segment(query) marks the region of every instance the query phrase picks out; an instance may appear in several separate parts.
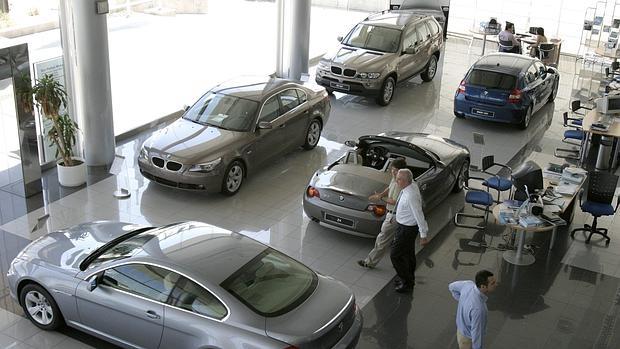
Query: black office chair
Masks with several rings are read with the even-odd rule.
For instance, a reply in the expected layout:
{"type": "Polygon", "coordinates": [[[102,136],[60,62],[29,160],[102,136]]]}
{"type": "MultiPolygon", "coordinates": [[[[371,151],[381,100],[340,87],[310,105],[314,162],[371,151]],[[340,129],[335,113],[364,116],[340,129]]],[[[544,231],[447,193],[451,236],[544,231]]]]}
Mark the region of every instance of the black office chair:
{"type": "Polygon", "coordinates": [[[583,199],[584,190],[580,193],[579,200],[582,211],[589,213],[594,217],[591,225],[585,223],[583,228],[576,228],[571,231],[571,237],[573,239],[576,231],[590,232],[585,241],[586,245],[590,242],[592,235],[597,234],[602,235],[605,240],[605,244],[609,246],[610,240],[607,228],[597,228],[597,217],[614,215],[620,203],[620,197],[617,198],[615,208],[612,204],[613,199],[618,180],[618,176],[605,172],[597,172],[593,171],[588,173],[587,186],[587,190],[585,199],[583,199]]]}
{"type": "Polygon", "coordinates": [[[539,43],[538,51],[539,59],[544,62],[547,63],[552,56],[551,54],[555,49],[555,45],[552,43],[541,43],[540,45],[539,43]]]}
{"type": "Polygon", "coordinates": [[[581,128],[581,119],[574,118],[568,117],[568,112],[563,112],[563,126],[571,129],[564,131],[564,137],[561,141],[574,147],[570,149],[564,148],[556,148],[554,151],[554,155],[559,158],[578,160],[580,159],[581,147],[583,146],[583,142],[585,138],[585,134],[581,128]],[[577,121],[580,124],[576,124],[577,121]]]}
{"type": "Polygon", "coordinates": [[[494,155],[485,156],[482,160],[482,171],[487,174],[491,176],[482,182],[482,185],[496,190],[498,195],[496,200],[493,200],[497,203],[501,202],[500,198],[501,192],[509,190],[509,198],[511,197],[513,184],[511,180],[512,169],[506,165],[494,162],[494,155]],[[502,169],[507,170],[507,177],[502,176],[498,175],[501,170],[502,169]],[[502,168],[495,172],[488,170],[494,167],[502,168]]]}
{"type": "Polygon", "coordinates": [[[575,101],[571,101],[570,108],[572,113],[578,115],[582,117],[585,116],[585,112],[578,112],[581,110],[587,110],[589,111],[593,109],[581,105],[581,101],[579,100],[573,100],[575,101]]]}
{"type": "Polygon", "coordinates": [[[499,46],[499,51],[502,52],[510,53],[514,53],[514,46],[512,42],[512,41],[503,40],[499,40],[498,44],[499,46]]]}
{"type": "Polygon", "coordinates": [[[620,75],[620,62],[616,61],[615,61],[611,63],[611,67],[606,67],[605,69],[605,73],[608,78],[613,78],[617,75],[620,75]]]}
{"type": "Polygon", "coordinates": [[[484,182],[484,178],[468,176],[467,180],[467,184],[465,188],[467,192],[465,196],[465,202],[471,204],[473,208],[480,209],[485,211],[484,215],[469,214],[462,212],[457,213],[454,218],[454,222],[456,226],[471,229],[483,230],[486,229],[490,208],[494,203],[493,197],[489,192],[489,186],[486,191],[476,188],[471,188],[469,185],[469,180],[472,179],[484,182]],[[460,216],[472,218],[478,218],[483,220],[483,225],[470,225],[462,223],[458,220],[460,216]]]}

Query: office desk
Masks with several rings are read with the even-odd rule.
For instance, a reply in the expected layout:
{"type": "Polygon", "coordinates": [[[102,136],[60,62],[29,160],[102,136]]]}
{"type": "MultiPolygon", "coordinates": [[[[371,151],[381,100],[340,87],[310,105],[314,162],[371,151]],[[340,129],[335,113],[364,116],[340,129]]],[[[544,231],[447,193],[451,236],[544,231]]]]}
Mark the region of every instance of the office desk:
{"type": "MultiPolygon", "coordinates": [[[[591,135],[594,134],[615,138],[616,140],[620,138],[620,121],[617,116],[603,114],[599,112],[595,108],[587,113],[583,118],[582,129],[585,133],[585,137],[581,154],[581,163],[584,163],[587,152],[587,147],[589,143],[591,135]],[[590,126],[597,121],[607,121],[611,122],[609,129],[605,130],[594,129],[590,126]]],[[[616,168],[619,147],[617,141],[612,152],[613,156],[611,167],[612,170],[616,168]]]]}
{"type": "Polygon", "coordinates": [[[487,38],[487,35],[498,35],[500,31],[494,32],[496,31],[489,32],[485,30],[475,29],[469,29],[470,33],[472,34],[472,38],[470,42],[469,49],[472,46],[475,35],[481,35],[483,41],[481,55],[485,55],[485,50],[487,38]]]}

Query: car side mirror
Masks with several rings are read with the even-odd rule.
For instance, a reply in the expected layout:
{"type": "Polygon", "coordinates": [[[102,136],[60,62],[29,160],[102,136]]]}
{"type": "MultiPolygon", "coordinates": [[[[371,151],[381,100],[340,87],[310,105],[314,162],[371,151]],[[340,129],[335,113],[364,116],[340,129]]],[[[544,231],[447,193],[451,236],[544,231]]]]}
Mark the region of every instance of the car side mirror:
{"type": "Polygon", "coordinates": [[[337,41],[342,42],[343,40],[343,36],[337,36],[337,41]]]}
{"type": "Polygon", "coordinates": [[[188,105],[183,105],[183,111],[185,111],[189,110],[190,106],[188,105]]]}
{"type": "Polygon", "coordinates": [[[349,147],[353,148],[357,146],[357,142],[352,140],[346,140],[344,144],[349,147]]]}
{"type": "Polygon", "coordinates": [[[258,129],[272,129],[273,127],[271,123],[266,121],[260,121],[258,125],[258,129]]]}
{"type": "Polygon", "coordinates": [[[554,72],[553,68],[547,68],[546,72],[550,73],[554,73],[554,72]]]}
{"type": "Polygon", "coordinates": [[[87,287],[88,291],[91,292],[98,287],[101,277],[102,274],[96,274],[90,281],[87,287]]]}

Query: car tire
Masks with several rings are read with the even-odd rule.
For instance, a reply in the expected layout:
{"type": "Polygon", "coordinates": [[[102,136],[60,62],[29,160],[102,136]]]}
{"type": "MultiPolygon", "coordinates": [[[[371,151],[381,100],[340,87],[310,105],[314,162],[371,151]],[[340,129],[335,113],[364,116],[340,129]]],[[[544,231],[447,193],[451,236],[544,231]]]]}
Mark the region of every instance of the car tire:
{"type": "Polygon", "coordinates": [[[459,171],[458,176],[452,189],[452,193],[457,193],[463,190],[469,174],[469,161],[467,158],[463,163],[459,171]]]}
{"type": "Polygon", "coordinates": [[[381,88],[380,93],[377,97],[377,104],[383,106],[387,106],[391,101],[393,97],[395,90],[396,84],[395,80],[393,76],[388,76],[384,81],[381,88]]]}
{"type": "Polygon", "coordinates": [[[519,128],[524,130],[528,127],[531,120],[532,114],[533,114],[532,109],[533,111],[533,106],[530,106],[527,111],[522,121],[520,122],[519,127],[519,128]]]}
{"type": "Polygon", "coordinates": [[[37,284],[32,283],[23,287],[20,293],[20,302],[27,318],[37,327],[44,330],[55,330],[61,327],[64,323],[61,313],[57,304],[50,294],[42,287],[37,284]]]}
{"type": "Polygon", "coordinates": [[[464,115],[460,114],[459,114],[456,112],[454,112],[455,117],[460,119],[464,119],[465,117],[464,115]]]}
{"type": "Polygon", "coordinates": [[[303,147],[306,150],[310,150],[315,148],[319,141],[322,129],[321,122],[317,119],[313,119],[308,126],[305,136],[303,147]]]}
{"type": "Polygon", "coordinates": [[[552,103],[555,99],[556,98],[559,87],[559,79],[557,79],[554,81],[554,85],[551,93],[547,101],[547,103],[552,103]]]}
{"type": "Polygon", "coordinates": [[[236,194],[242,186],[245,175],[245,167],[241,161],[235,160],[228,166],[224,174],[221,191],[223,195],[231,196],[236,194]]]}
{"type": "Polygon", "coordinates": [[[434,77],[436,75],[437,67],[437,58],[435,55],[431,55],[431,56],[424,71],[421,74],[421,79],[426,82],[430,82],[434,77]]]}

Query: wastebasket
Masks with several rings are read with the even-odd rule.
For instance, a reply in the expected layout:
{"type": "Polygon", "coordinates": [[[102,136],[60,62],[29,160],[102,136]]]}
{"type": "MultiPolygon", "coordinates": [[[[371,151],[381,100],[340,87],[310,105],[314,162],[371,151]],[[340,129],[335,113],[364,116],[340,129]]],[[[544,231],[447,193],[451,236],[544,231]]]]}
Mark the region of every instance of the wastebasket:
{"type": "Polygon", "coordinates": [[[610,167],[611,154],[613,145],[613,138],[606,136],[602,136],[600,141],[596,164],[596,170],[608,170],[610,167]]]}

